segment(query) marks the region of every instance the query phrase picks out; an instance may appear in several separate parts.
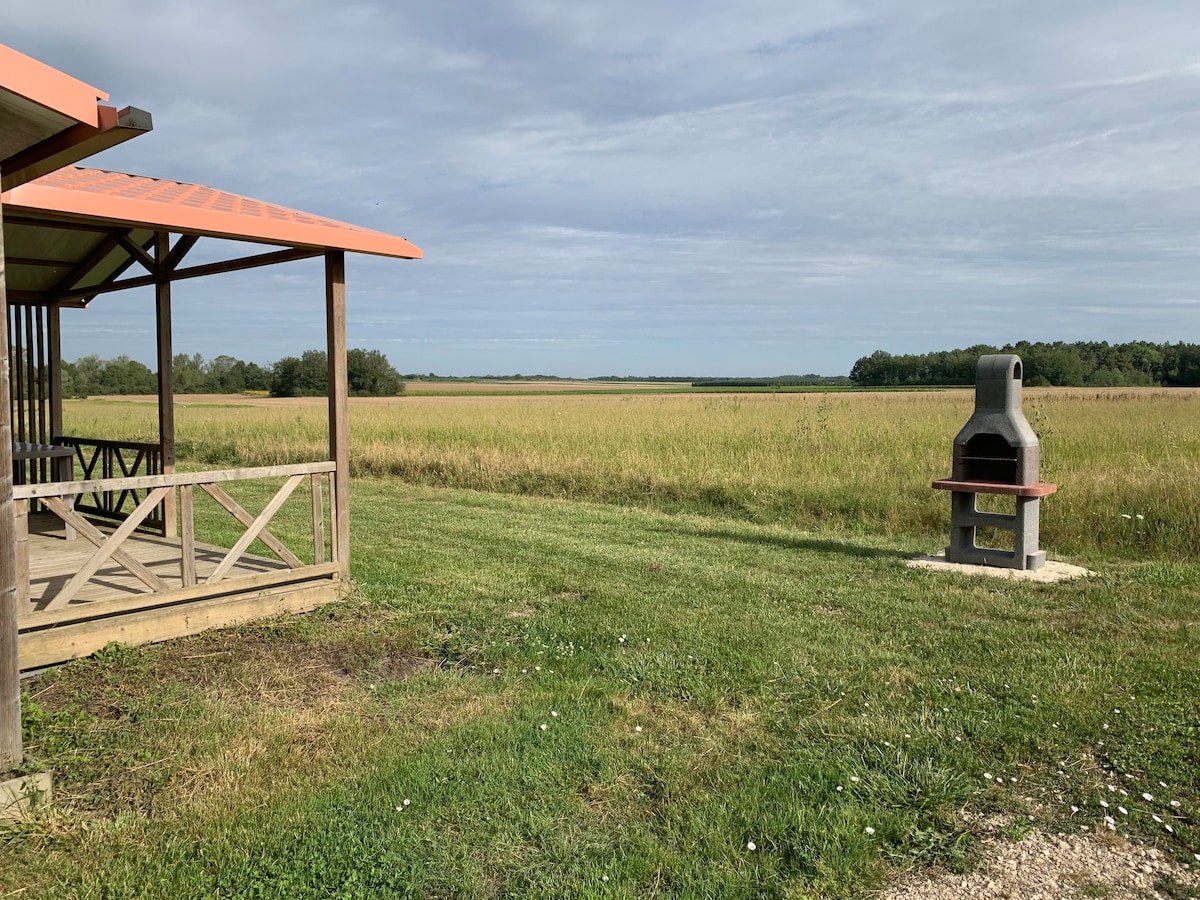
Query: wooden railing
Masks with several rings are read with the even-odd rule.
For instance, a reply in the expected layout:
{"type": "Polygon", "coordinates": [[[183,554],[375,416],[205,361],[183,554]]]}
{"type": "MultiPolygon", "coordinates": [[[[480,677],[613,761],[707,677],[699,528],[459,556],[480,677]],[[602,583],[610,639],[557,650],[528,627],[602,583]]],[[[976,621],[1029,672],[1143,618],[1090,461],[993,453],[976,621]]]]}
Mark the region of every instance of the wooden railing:
{"type": "MultiPolygon", "coordinates": [[[[44,598],[35,611],[39,618],[59,611],[76,599],[81,588],[105,566],[116,562],[146,588],[143,594],[120,600],[121,608],[136,608],[158,602],[152,598],[168,594],[171,600],[197,599],[226,593],[240,586],[254,588],[325,576],[349,577],[344,562],[348,548],[339,547],[338,524],[348,512],[337,507],[334,462],[312,463],[215,471],[108,478],[18,486],[14,490],[18,511],[17,533],[19,570],[26,574],[19,588],[19,609],[31,611],[28,573],[28,528],[23,517],[30,501],[36,500],[96,548],[52,597],[44,598]],[[122,546],[172,493],[177,492],[181,531],[178,541],[178,574],[164,579],[122,546]],[[240,537],[202,577],[197,569],[198,556],[194,505],[197,488],[212,499],[244,529],[240,537]],[[299,485],[307,479],[311,487],[312,564],[304,562],[267,527],[299,485]],[[112,533],[106,534],[72,508],[71,499],[105,494],[140,498],[112,533]],[[221,487],[224,483],[281,477],[285,481],[257,515],[248,512],[221,487]],[[235,572],[237,566],[256,539],[282,562],[278,570],[248,575],[235,572]],[[325,516],[326,479],[328,483],[329,528],[325,516]],[[149,597],[149,602],[139,602],[136,597],[149,597]]],[[[151,538],[162,548],[175,548],[176,541],[151,538]]]]}
{"type": "MultiPolygon", "coordinates": [[[[65,436],[54,438],[54,443],[75,448],[79,471],[78,477],[80,481],[125,480],[141,476],[157,476],[163,474],[160,447],[153,443],[126,442],[65,436]]],[[[75,505],[76,511],[90,518],[109,523],[123,522],[146,497],[148,488],[122,487],[118,489],[100,489],[79,495],[75,505]]],[[[160,534],[165,534],[166,518],[161,501],[139,521],[139,530],[160,534]]]]}

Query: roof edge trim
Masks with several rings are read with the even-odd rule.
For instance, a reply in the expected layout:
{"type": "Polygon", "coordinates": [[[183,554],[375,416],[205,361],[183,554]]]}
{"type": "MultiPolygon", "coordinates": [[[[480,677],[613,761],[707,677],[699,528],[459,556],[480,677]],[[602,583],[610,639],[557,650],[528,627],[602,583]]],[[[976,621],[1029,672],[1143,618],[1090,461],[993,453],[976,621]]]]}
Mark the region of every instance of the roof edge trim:
{"type": "Polygon", "coordinates": [[[0,71],[4,72],[3,89],[84,124],[99,127],[98,101],[108,101],[108,94],[71,76],[0,43],[0,71]]]}

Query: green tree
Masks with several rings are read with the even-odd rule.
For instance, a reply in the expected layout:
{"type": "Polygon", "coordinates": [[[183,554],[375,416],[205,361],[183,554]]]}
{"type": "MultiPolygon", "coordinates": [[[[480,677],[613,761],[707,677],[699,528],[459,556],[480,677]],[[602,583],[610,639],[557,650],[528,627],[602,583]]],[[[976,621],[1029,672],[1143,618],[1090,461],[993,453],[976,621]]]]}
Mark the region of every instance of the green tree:
{"type": "Polygon", "coordinates": [[[356,348],[347,351],[347,371],[348,387],[351,394],[358,396],[394,396],[402,392],[406,387],[398,372],[392,367],[383,353],[377,350],[366,351],[356,348]]]}

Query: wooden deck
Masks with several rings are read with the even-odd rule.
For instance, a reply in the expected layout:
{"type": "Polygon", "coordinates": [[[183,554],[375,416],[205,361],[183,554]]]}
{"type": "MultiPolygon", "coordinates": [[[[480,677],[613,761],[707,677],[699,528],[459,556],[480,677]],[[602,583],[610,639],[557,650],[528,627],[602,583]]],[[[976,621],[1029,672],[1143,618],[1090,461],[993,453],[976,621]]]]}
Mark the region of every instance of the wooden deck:
{"type": "Polygon", "coordinates": [[[19,617],[19,653],[21,670],[37,669],[93,653],[112,642],[134,645],[178,637],[281,614],[305,612],[344,598],[353,584],[341,577],[336,561],[294,569],[279,560],[244,553],[216,585],[205,584],[230,550],[197,542],[194,546],[195,583],[186,587],[181,572],[181,540],[133,533],[122,542],[121,548],[165,583],[166,590],[151,591],[125,567],[110,560],[95,573],[69,603],[56,607],[53,599],[97,550],[80,536],[67,541],[62,520],[51,514],[29,516],[28,548],[30,601],[19,617]]]}
{"type": "MultiPolygon", "coordinates": [[[[95,546],[79,537],[72,540],[64,539],[64,523],[52,514],[43,513],[29,516],[30,613],[44,610],[75,573],[79,571],[95,551],[95,546]]],[[[180,562],[180,540],[136,533],[121,544],[123,549],[153,572],[173,589],[182,589],[183,583],[180,562]]],[[[89,603],[141,596],[147,591],[145,585],[122,565],[111,561],[99,569],[67,608],[89,603]]],[[[290,571],[289,567],[279,560],[245,554],[229,573],[231,578],[290,571]]],[[[213,572],[228,552],[228,548],[196,543],[196,576],[201,583],[213,572]]],[[[113,527],[101,527],[101,531],[111,534],[113,527]]]]}
{"type": "Polygon", "coordinates": [[[112,642],[135,645],[187,635],[284,613],[305,611],[343,598],[352,586],[346,553],[348,543],[346,509],[333,462],[320,462],[202,472],[157,474],[20,485],[14,489],[17,562],[19,653],[21,669],[34,669],[90,654],[112,642]],[[243,530],[229,549],[196,540],[195,501],[199,494],[230,515],[243,530]],[[311,523],[306,550],[299,555],[268,528],[275,515],[292,498],[307,507],[311,523]],[[256,515],[243,508],[223,487],[238,481],[256,481],[267,489],[276,478],[284,481],[256,515]],[[75,506],[108,493],[120,498],[112,507],[120,523],[107,527],[85,518],[75,506]],[[179,514],[166,520],[171,536],[144,535],[136,530],[169,501],[179,514]],[[251,546],[264,546],[272,558],[247,553],[251,546]],[[300,500],[295,490],[307,482],[309,495],[300,500]],[[29,515],[33,504],[40,504],[46,512],[29,515]]]}

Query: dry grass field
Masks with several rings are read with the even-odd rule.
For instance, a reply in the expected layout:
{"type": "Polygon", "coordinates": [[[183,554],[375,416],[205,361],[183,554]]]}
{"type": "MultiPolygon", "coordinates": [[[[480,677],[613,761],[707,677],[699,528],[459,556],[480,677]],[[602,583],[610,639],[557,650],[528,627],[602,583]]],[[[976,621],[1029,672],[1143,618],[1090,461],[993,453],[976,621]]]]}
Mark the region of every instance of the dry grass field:
{"type": "MultiPolygon", "coordinates": [[[[932,480],[949,474],[951,440],[972,412],[971,390],[929,392],[805,394],[797,393],[421,397],[353,400],[351,406],[353,472],[429,485],[627,504],[656,509],[723,514],[752,521],[930,537],[931,549],[944,539],[948,514],[946,498],[928,487],[932,480]]],[[[1025,394],[1025,413],[1042,441],[1043,479],[1060,484],[1059,493],[1042,504],[1044,544],[1059,553],[1191,558],[1200,553],[1200,390],[1117,389],[1030,389],[1025,394]]],[[[218,396],[180,396],[176,407],[180,458],[204,465],[274,464],[326,457],[324,400],[218,396]]],[[[155,426],[153,398],[110,398],[72,402],[67,409],[67,429],[79,434],[151,439],[155,426]]]]}

